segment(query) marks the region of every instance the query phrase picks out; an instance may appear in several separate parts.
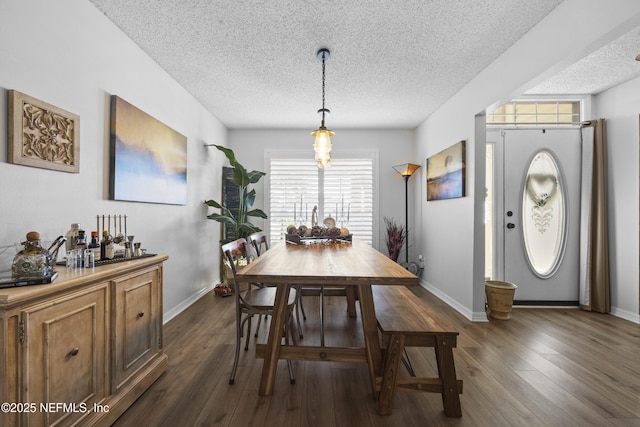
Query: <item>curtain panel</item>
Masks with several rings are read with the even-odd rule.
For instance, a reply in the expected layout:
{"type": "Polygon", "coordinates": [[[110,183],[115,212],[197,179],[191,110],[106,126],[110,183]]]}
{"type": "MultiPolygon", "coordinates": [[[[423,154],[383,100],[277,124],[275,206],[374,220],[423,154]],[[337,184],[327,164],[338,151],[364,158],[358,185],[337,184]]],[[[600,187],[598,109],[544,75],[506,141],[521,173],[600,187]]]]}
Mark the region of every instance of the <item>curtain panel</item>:
{"type": "Polygon", "coordinates": [[[585,310],[607,313],[611,311],[610,296],[609,252],[607,201],[606,132],[604,119],[598,119],[583,123],[581,131],[582,139],[582,172],[581,195],[580,260],[580,307],[585,310]]]}

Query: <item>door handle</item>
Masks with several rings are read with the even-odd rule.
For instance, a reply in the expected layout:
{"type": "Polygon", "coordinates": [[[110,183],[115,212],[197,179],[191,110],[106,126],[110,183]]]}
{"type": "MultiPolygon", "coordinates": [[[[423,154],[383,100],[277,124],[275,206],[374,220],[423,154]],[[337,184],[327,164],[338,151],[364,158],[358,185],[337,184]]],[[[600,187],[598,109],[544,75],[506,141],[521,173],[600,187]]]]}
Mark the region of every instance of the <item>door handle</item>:
{"type": "Polygon", "coordinates": [[[515,228],[515,224],[511,223],[507,223],[507,228],[511,229],[515,228]]]}

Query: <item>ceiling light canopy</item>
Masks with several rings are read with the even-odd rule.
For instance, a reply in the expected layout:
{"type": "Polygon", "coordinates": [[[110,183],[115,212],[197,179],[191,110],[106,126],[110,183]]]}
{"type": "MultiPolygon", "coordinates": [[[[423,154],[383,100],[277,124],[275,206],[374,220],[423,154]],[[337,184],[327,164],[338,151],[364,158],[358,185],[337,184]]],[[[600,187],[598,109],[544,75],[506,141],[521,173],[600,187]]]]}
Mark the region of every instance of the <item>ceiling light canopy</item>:
{"type": "Polygon", "coordinates": [[[328,60],[330,56],[330,51],[324,47],[317,52],[317,59],[322,62],[322,108],[317,112],[322,114],[321,124],[318,129],[310,134],[315,137],[314,147],[315,155],[315,160],[318,161],[318,167],[323,169],[328,166],[330,159],[330,153],[332,149],[331,138],[335,133],[325,127],[325,113],[327,114],[331,112],[325,108],[325,64],[328,60]]]}

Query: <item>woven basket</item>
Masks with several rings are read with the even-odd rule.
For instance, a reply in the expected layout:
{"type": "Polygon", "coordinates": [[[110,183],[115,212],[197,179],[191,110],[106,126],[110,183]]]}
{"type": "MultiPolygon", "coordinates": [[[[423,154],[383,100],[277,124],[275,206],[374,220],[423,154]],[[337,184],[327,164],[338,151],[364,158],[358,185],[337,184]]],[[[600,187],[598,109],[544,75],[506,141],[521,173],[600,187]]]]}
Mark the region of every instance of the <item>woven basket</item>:
{"type": "Polygon", "coordinates": [[[508,282],[498,281],[492,281],[490,280],[485,282],[485,290],[487,305],[488,317],[501,320],[509,320],[511,314],[514,295],[517,288],[516,285],[508,282]]]}

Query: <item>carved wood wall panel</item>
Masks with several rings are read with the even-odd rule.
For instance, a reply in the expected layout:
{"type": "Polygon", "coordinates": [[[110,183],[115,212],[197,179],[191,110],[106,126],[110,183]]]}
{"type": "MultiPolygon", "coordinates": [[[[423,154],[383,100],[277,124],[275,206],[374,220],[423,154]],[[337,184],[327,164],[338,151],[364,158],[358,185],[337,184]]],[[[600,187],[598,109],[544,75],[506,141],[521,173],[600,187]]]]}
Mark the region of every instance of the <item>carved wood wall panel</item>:
{"type": "Polygon", "coordinates": [[[9,90],[9,132],[8,159],[10,163],[75,173],[79,173],[79,135],[80,119],[77,115],[17,91],[9,90]]]}

